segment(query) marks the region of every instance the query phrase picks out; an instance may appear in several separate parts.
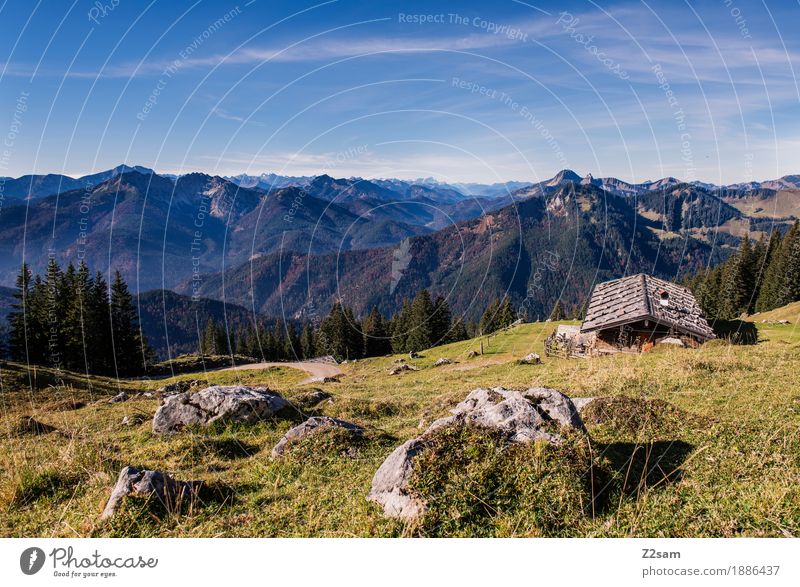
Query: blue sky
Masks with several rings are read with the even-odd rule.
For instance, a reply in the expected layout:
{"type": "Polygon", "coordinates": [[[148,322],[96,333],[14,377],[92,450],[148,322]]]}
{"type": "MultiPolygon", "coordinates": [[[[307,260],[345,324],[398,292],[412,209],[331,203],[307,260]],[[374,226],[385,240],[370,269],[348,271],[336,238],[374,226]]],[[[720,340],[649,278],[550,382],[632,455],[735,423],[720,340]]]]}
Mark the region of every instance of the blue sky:
{"type": "Polygon", "coordinates": [[[0,175],[53,172],[79,176],[124,162],[149,166],[161,172],[262,173],[414,178],[431,176],[450,181],[540,180],[563,168],[636,181],[668,176],[719,183],[769,179],[800,171],[800,46],[798,2],[528,2],[500,0],[493,2],[265,2],[136,2],[129,0],[38,2],[10,0],[0,4],[0,134],[4,138],[0,175]]]}

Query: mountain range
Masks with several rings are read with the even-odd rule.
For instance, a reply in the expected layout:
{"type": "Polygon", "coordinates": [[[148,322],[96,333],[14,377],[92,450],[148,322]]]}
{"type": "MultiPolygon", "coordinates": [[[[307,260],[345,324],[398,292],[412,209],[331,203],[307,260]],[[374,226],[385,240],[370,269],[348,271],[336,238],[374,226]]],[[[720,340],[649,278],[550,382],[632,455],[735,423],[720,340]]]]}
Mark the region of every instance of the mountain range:
{"type": "MultiPolygon", "coordinates": [[[[281,176],[272,174],[223,177],[197,173],[174,176],[158,174],[145,167],[123,165],[77,179],[55,174],[0,179],[0,285],[12,286],[23,258],[39,273],[51,255],[63,264],[85,260],[94,271],[119,270],[135,291],[172,290],[185,295],[235,303],[268,315],[312,320],[340,298],[362,314],[375,304],[387,315],[423,286],[448,297],[454,311],[474,319],[491,299],[508,295],[532,317],[545,315],[558,298],[564,307],[578,309],[594,283],[641,270],[672,279],[725,258],[745,233],[757,235],[784,228],[800,216],[800,175],[790,175],[774,180],[722,186],[667,178],[639,183],[562,171],[546,181],[485,184],[445,183],[429,178],[416,180],[281,176]]],[[[174,309],[187,306],[172,299],[174,309]]]]}

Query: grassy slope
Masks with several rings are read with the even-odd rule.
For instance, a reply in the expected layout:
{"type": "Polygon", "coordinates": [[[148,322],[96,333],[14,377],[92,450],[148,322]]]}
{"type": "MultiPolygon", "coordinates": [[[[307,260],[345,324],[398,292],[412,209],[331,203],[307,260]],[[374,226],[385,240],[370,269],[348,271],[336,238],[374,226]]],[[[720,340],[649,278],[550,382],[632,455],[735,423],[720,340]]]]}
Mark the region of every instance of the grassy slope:
{"type": "Polygon", "coordinates": [[[795,302],[779,308],[767,312],[755,313],[747,319],[754,322],[760,322],[763,320],[789,320],[794,326],[800,318],[800,302],[795,302]]]}
{"type": "MultiPolygon", "coordinates": [[[[148,418],[134,428],[119,425],[124,415],[151,417],[159,403],[154,399],[138,399],[119,404],[97,401],[77,410],[59,411],[54,402],[68,396],[88,402],[118,389],[154,388],[162,383],[97,380],[91,398],[78,376],[67,388],[42,389],[32,394],[21,389],[23,371],[13,365],[2,370],[3,401],[0,461],[0,534],[18,536],[99,536],[112,535],[207,536],[397,536],[411,531],[400,523],[385,519],[365,498],[374,471],[397,444],[420,433],[420,427],[443,414],[475,387],[503,385],[512,387],[551,386],[574,396],[623,395],[662,399],[703,418],[694,418],[659,440],[680,442],[687,447],[680,482],[666,483],[622,499],[596,518],[588,517],[567,533],[579,536],[800,536],[800,380],[800,331],[791,326],[757,324],[763,342],[756,346],[736,347],[714,342],[698,350],[666,349],[639,356],[619,356],[588,360],[547,359],[541,366],[520,366],[512,361],[532,351],[543,354],[543,340],[555,324],[524,324],[492,338],[483,356],[467,359],[467,353],[480,347],[476,340],[436,348],[414,362],[420,370],[389,378],[386,374],[394,356],[345,364],[342,382],[322,385],[335,398],[320,411],[376,428],[354,459],[329,450],[315,450],[271,462],[268,451],[291,424],[287,422],[182,434],[167,439],[152,436],[148,418]],[[151,518],[132,505],[111,524],[97,520],[120,468],[127,464],[163,469],[182,479],[203,479],[225,485],[233,493],[194,509],[190,516],[151,518]],[[59,429],[43,436],[13,436],[6,432],[23,413],[59,429]],[[444,355],[458,363],[433,369],[432,363],[444,355]]],[[[292,398],[311,386],[297,385],[304,375],[289,368],[262,371],[210,373],[211,381],[263,383],[292,398]]],[[[589,428],[597,442],[635,445],[636,432],[624,435],[603,425],[589,428]]],[[[537,530],[505,519],[502,527],[487,520],[489,534],[532,535],[537,530]]]]}
{"type": "Polygon", "coordinates": [[[779,190],[772,196],[764,198],[725,198],[726,202],[749,216],[760,218],[773,217],[777,217],[800,216],[800,197],[800,190],[793,189],[779,190]]]}

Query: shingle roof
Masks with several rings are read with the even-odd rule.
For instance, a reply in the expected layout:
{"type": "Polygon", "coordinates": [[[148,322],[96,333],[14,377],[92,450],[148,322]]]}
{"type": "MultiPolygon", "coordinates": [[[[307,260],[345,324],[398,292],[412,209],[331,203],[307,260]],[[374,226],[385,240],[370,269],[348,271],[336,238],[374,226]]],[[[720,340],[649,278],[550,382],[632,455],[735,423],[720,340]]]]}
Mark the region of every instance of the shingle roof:
{"type": "Polygon", "coordinates": [[[594,289],[584,322],[581,327],[582,332],[594,331],[644,319],[648,319],[677,329],[705,340],[716,338],[691,291],[684,287],[644,274],[639,274],[598,284],[594,289]],[[662,295],[668,300],[666,305],[661,304],[662,295]]]}

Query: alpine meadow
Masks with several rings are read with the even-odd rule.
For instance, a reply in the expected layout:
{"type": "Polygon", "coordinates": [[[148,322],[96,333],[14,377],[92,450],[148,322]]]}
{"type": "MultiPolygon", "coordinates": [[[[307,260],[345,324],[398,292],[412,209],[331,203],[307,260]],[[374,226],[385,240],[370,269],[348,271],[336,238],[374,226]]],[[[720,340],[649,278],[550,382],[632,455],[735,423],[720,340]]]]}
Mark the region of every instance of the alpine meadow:
{"type": "Polygon", "coordinates": [[[0,6],[0,284],[0,567],[11,585],[37,574],[42,583],[113,579],[120,585],[185,581],[216,585],[267,577],[274,582],[401,586],[414,580],[461,585],[584,582],[616,586],[675,580],[705,585],[796,585],[800,577],[794,554],[800,528],[800,40],[793,31],[800,5],[780,0],[673,3],[636,1],[448,2],[386,1],[94,2],[32,4],[11,0],[0,6]]]}

